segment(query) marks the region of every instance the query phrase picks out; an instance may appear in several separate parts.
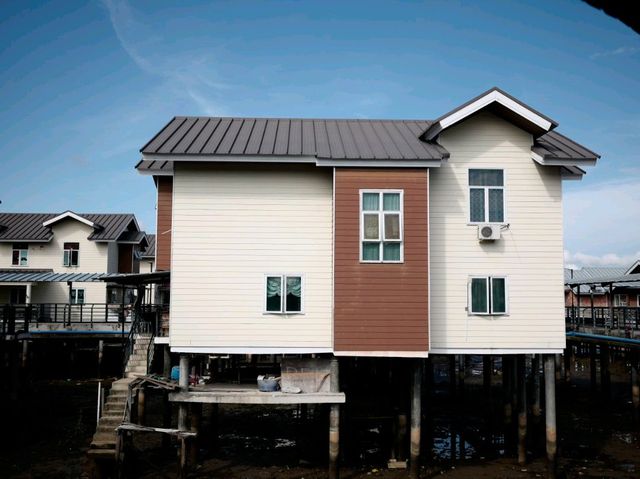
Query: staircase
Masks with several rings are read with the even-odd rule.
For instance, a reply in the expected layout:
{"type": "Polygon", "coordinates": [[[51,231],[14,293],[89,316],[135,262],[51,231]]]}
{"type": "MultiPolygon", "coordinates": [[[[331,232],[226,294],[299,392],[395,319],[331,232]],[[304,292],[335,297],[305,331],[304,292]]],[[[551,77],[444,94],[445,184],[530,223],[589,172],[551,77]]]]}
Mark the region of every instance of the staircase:
{"type": "Polygon", "coordinates": [[[138,377],[146,375],[147,369],[148,346],[152,340],[151,335],[141,334],[136,337],[132,353],[127,361],[124,377],[113,382],[92,441],[88,453],[93,458],[115,459],[116,435],[115,429],[123,422],[129,390],[129,384],[138,377]]]}

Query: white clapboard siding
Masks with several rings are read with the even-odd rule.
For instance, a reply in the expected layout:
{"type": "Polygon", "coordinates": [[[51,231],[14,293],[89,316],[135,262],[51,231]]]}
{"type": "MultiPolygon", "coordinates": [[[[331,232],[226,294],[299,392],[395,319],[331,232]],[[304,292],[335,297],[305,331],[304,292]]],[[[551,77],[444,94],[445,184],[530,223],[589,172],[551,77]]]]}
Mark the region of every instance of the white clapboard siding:
{"type": "Polygon", "coordinates": [[[174,351],[192,348],[251,353],[266,348],[310,348],[331,350],[332,344],[332,171],[299,165],[250,166],[244,165],[190,164],[176,166],[174,180],[171,279],[170,345],[174,351]],[[264,314],[265,276],[269,274],[302,274],[304,278],[304,314],[280,315],[264,314]]]}
{"type": "Polygon", "coordinates": [[[450,159],[430,173],[430,300],[430,320],[431,348],[439,351],[449,349],[519,349],[532,350],[563,348],[565,344],[563,282],[562,191],[559,168],[540,166],[531,159],[532,135],[489,113],[481,113],[442,133],[439,141],[451,154],[450,159]],[[503,168],[505,172],[505,195],[508,229],[503,230],[502,239],[494,243],[478,243],[476,226],[468,225],[469,204],[468,173],[469,168],[503,168]],[[467,314],[467,284],[470,275],[508,275],[509,315],[491,317],[471,316],[467,314]]]}

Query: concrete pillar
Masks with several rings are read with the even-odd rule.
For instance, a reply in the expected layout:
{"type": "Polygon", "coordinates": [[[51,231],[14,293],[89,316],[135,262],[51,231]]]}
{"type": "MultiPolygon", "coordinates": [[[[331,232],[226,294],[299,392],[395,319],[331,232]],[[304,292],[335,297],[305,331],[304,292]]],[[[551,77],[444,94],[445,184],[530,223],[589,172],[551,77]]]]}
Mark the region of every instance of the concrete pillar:
{"type": "Polygon", "coordinates": [[[549,478],[554,478],[556,470],[557,441],[556,418],[555,375],[555,359],[553,355],[547,354],[544,358],[545,388],[545,405],[546,427],[546,450],[548,463],[547,470],[549,478]]]}
{"type": "MultiPolygon", "coordinates": [[[[339,404],[331,404],[330,408],[329,427],[329,479],[338,479],[339,475],[338,463],[339,451],[339,432],[340,410],[339,404]]],[[[330,373],[330,391],[335,392],[339,392],[339,364],[337,358],[333,358],[331,362],[330,373]]]]}
{"type": "Polygon", "coordinates": [[[520,353],[517,358],[518,390],[518,464],[523,466],[526,462],[526,447],[527,425],[527,403],[526,399],[527,395],[526,390],[526,356],[520,353]]]}
{"type": "MultiPolygon", "coordinates": [[[[180,354],[180,369],[179,386],[181,391],[184,392],[188,391],[189,379],[189,356],[186,354],[180,354]]],[[[182,431],[187,431],[187,420],[188,404],[183,402],[179,404],[178,429],[182,431]]]]}
{"type": "Polygon", "coordinates": [[[419,463],[420,451],[421,429],[421,411],[422,383],[423,369],[422,360],[416,359],[414,365],[412,386],[411,393],[411,421],[410,444],[410,477],[416,479],[419,475],[419,463]]]}

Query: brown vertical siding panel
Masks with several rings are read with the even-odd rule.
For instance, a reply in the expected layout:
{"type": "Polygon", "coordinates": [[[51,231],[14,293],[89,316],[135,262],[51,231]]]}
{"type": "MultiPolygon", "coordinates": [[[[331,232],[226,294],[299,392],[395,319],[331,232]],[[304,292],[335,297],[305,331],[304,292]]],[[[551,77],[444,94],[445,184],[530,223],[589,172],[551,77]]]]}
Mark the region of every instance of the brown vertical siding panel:
{"type": "Polygon", "coordinates": [[[118,244],[118,273],[133,273],[133,245],[129,244],[118,244]]]}
{"type": "Polygon", "coordinates": [[[172,200],[173,178],[169,176],[159,176],[157,184],[158,191],[157,218],[156,253],[156,270],[170,270],[171,250],[172,212],[172,200]]]}
{"type": "Polygon", "coordinates": [[[369,351],[417,353],[426,353],[429,347],[428,234],[428,171],[424,169],[357,169],[335,168],[335,193],[334,344],[335,351],[365,352],[369,351]],[[404,191],[404,264],[366,264],[360,262],[359,207],[360,201],[359,193],[361,189],[399,189],[404,191]]]}

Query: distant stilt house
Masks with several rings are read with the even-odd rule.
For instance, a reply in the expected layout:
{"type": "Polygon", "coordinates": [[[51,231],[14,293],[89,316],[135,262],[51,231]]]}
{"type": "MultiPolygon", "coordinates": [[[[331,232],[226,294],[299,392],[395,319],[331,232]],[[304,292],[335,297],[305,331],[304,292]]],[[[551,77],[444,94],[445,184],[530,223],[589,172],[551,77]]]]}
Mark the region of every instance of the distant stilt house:
{"type": "MultiPolygon", "coordinates": [[[[632,283],[614,283],[612,291],[598,284],[591,285],[585,284],[579,286],[565,287],[565,307],[575,307],[590,308],[593,302],[593,307],[629,307],[636,308],[640,307],[640,284],[632,283]]],[[[637,261],[629,267],[585,267],[578,269],[571,269],[565,268],[565,282],[576,281],[588,282],[589,280],[607,277],[623,277],[627,275],[640,273],[640,261],[637,261]]]]}

